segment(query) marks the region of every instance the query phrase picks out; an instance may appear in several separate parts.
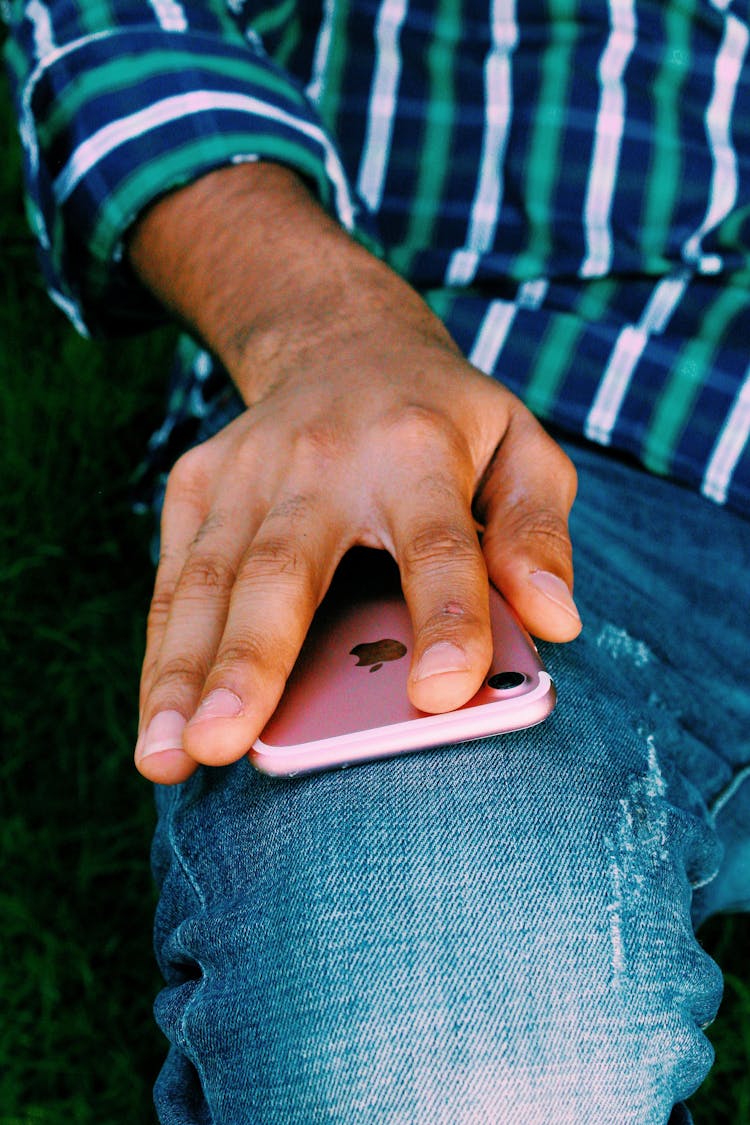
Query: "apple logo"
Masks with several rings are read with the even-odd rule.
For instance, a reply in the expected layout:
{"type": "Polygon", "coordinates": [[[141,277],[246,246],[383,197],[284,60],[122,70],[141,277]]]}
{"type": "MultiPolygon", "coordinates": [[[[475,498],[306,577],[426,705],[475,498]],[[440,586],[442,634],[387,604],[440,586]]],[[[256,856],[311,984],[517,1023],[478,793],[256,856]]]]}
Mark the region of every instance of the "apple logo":
{"type": "Polygon", "coordinates": [[[356,666],[370,666],[370,673],[374,672],[381,668],[383,663],[400,659],[406,654],[407,650],[406,646],[398,640],[386,638],[379,641],[356,644],[349,654],[358,657],[356,666]]]}

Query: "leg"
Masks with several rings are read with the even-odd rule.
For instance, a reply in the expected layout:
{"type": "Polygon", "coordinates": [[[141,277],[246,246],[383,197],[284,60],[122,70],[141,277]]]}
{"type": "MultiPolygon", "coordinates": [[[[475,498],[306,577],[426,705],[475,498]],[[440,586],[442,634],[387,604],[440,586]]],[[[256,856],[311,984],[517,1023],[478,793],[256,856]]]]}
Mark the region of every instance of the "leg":
{"type": "MultiPolygon", "coordinates": [[[[200,774],[182,794],[168,794],[164,829],[174,841],[164,894],[170,902],[161,954],[172,982],[158,1008],[163,1027],[195,1064],[207,1095],[208,1115],[162,1112],[166,1123],[364,1121],[389,1123],[497,1121],[666,1122],[673,1098],[689,1094],[710,1065],[710,1051],[697,1026],[712,1017],[721,990],[716,971],[691,937],[687,867],[714,855],[702,822],[668,805],[663,778],[647,738],[633,731],[613,755],[606,735],[586,749],[575,741],[580,727],[572,716],[556,720],[555,735],[542,745],[529,736],[457,748],[287,783],[267,781],[244,764],[222,773],[200,774]],[[172,911],[181,897],[178,926],[172,911]]],[[[605,732],[618,711],[601,702],[591,709],[605,732]]]]}
{"type": "Polygon", "coordinates": [[[705,806],[730,782],[734,764],[703,744],[701,724],[685,727],[686,690],[660,637],[673,604],[644,630],[644,600],[665,608],[642,560],[640,527],[610,538],[605,558],[598,549],[616,482],[608,484],[608,504],[598,501],[597,465],[585,467],[580,512],[579,598],[587,625],[580,643],[547,653],[562,698],[554,716],[541,729],[286,783],[262,778],[243,762],[224,771],[202,771],[178,790],[162,791],[155,860],[162,887],[156,942],[168,984],[157,1005],[160,1021],[174,1045],[156,1092],[163,1124],[364,1122],[378,1125],[489,1122],[661,1123],[697,1085],[710,1065],[711,1051],[699,1028],[713,1016],[721,992],[718,972],[694,940],[690,921],[691,889],[715,876],[722,851],[705,806]],[[712,767],[710,793],[696,785],[695,764],[712,767]]]}

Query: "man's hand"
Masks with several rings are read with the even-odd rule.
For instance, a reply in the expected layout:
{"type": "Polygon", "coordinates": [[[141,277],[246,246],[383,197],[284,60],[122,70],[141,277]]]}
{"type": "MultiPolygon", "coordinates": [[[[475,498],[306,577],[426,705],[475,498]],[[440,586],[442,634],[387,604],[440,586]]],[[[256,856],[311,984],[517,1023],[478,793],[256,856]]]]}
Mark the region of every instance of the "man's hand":
{"type": "Polygon", "coordinates": [[[575,471],[566,456],[511,393],[466,363],[443,327],[409,286],[355,243],[324,215],[293,175],[281,168],[252,165],[218,172],[158,203],[133,234],[130,257],[144,282],[199,333],[227,365],[249,409],[213,439],[182,456],[170,477],[164,506],[161,555],[148,625],[136,763],[143,775],[165,784],[185,779],[198,765],[231,763],[247,751],[276,706],[314,613],[344,552],[355,544],[387,549],[398,562],[416,636],[408,690],[415,707],[433,712],[459,707],[478,690],[491,660],[487,573],[532,633],[561,642],[575,637],[581,626],[571,597],[572,567],[566,520],[575,494],[575,471]]]}

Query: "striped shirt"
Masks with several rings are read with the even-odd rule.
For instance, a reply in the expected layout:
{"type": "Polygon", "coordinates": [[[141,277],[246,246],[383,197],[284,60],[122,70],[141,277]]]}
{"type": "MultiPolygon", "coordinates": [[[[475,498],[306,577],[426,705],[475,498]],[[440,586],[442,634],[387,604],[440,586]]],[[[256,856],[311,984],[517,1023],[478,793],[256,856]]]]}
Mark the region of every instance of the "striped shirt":
{"type": "MultiPolygon", "coordinates": [[[[281,161],[305,176],[341,224],[374,247],[424,295],[474,365],[501,379],[545,421],[633,455],[651,470],[685,482],[717,501],[750,513],[750,72],[747,0],[340,0],[256,2],[252,0],[6,0],[7,50],[24,148],[28,205],[51,295],[82,331],[120,331],[147,325],[161,314],[130,274],[122,249],[124,234],[138,214],[164,191],[230,162],[263,159],[281,161]]],[[[207,436],[242,406],[210,356],[187,340],[180,350],[167,420],[151,444],[154,463],[163,465],[189,443],[207,436]]]]}

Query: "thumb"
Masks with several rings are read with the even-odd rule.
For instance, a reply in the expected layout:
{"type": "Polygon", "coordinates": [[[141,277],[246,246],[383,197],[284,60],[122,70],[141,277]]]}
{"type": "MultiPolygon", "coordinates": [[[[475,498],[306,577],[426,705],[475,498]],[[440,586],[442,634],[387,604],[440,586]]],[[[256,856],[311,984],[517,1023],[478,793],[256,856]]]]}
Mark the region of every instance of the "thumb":
{"type": "Polygon", "coordinates": [[[572,549],[568,531],[568,517],[576,492],[576,471],[569,458],[524,407],[513,414],[505,435],[481,484],[475,503],[476,514],[484,525],[483,548],[490,578],[513,608],[529,632],[547,641],[570,641],[580,632],[581,622],[572,596],[573,580],[572,549]]]}

